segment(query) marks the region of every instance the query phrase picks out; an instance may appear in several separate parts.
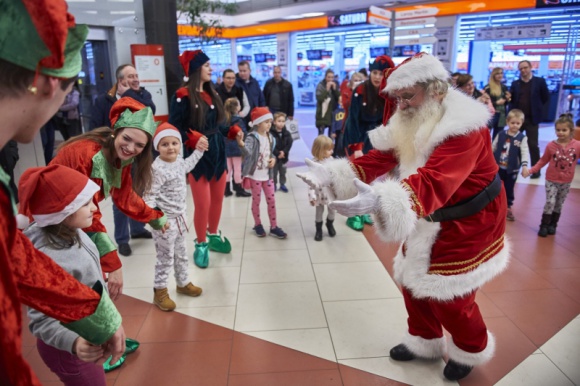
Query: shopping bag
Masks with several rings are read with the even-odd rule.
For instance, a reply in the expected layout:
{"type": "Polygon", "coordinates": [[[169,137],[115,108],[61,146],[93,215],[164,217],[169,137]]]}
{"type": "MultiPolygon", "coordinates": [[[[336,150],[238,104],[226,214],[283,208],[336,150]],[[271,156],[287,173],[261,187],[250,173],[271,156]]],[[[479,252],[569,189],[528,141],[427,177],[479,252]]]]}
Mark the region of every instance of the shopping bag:
{"type": "Polygon", "coordinates": [[[292,139],[295,140],[300,139],[300,135],[298,126],[298,122],[295,120],[287,120],[286,122],[286,126],[287,130],[291,133],[292,139]]]}

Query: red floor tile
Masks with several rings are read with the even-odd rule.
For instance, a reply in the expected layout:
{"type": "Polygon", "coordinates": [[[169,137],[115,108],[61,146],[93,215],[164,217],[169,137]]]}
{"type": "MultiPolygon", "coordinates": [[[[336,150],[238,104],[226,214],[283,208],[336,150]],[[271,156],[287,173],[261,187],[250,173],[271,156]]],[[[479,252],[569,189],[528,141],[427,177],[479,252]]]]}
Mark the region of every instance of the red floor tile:
{"type": "Polygon", "coordinates": [[[552,283],[564,293],[580,304],[580,268],[567,268],[563,269],[536,270],[536,272],[547,280],[552,283]]]}
{"type": "Polygon", "coordinates": [[[343,384],[339,370],[318,370],[316,371],[284,372],[280,373],[250,374],[230,375],[229,379],[228,386],[270,386],[274,385],[279,386],[342,386],[343,384]]]}
{"type": "Polygon", "coordinates": [[[500,275],[484,285],[481,289],[487,294],[494,292],[531,290],[538,289],[554,288],[554,286],[531,269],[517,260],[512,258],[507,269],[500,275]]]}
{"type": "Polygon", "coordinates": [[[396,381],[382,377],[347,366],[343,365],[339,365],[339,369],[341,374],[344,386],[402,386],[407,384],[396,381]]]}
{"type": "Polygon", "coordinates": [[[288,372],[314,370],[338,370],[337,363],[326,360],[288,348],[264,341],[235,331],[233,341],[230,374],[274,373],[277,372],[288,372]]]}

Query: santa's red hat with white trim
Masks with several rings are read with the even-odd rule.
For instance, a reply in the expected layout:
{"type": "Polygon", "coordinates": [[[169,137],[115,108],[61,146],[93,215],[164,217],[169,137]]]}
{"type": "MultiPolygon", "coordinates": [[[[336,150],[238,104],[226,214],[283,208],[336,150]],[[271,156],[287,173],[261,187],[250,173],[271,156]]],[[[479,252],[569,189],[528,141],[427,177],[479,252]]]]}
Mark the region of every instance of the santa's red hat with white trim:
{"type": "Polygon", "coordinates": [[[62,165],[52,165],[27,169],[22,175],[19,182],[19,204],[18,227],[22,229],[27,226],[30,216],[41,227],[59,224],[66,218],[73,214],[93,198],[94,194],[100,190],[99,186],[85,175],[75,170],[62,165]]]}
{"type": "Polygon", "coordinates": [[[260,123],[265,121],[269,119],[273,121],[273,116],[268,107],[255,107],[251,112],[251,119],[250,126],[256,126],[260,123]]]}
{"type": "Polygon", "coordinates": [[[176,137],[181,143],[181,135],[178,129],[174,126],[166,122],[163,122],[158,126],[154,135],[153,140],[154,149],[157,150],[159,143],[163,138],[168,137],[176,137]]]}
{"type": "Polygon", "coordinates": [[[401,89],[411,87],[419,83],[423,83],[432,80],[439,80],[447,82],[449,77],[449,73],[438,58],[424,52],[421,52],[407,59],[396,67],[388,74],[388,78],[386,82],[386,86],[382,92],[390,92],[401,89]]]}

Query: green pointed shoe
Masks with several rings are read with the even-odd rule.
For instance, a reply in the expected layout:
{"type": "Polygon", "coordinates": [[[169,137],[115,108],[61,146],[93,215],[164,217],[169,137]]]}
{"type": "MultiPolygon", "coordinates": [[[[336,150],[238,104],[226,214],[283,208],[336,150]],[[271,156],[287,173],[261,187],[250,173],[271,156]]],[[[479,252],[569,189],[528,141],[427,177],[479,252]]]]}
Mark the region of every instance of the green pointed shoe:
{"type": "Polygon", "coordinates": [[[104,372],[107,373],[114,370],[118,368],[125,362],[126,358],[126,354],[123,354],[119,360],[116,363],[112,364],[110,362],[112,358],[112,356],[109,357],[103,364],[104,372]]]}
{"type": "Polygon", "coordinates": [[[348,226],[354,230],[358,231],[362,231],[364,227],[364,224],[361,216],[352,216],[354,217],[349,217],[346,222],[347,226],[348,226]]]}
{"type": "Polygon", "coordinates": [[[213,234],[207,233],[208,242],[209,250],[217,252],[226,254],[231,252],[231,245],[228,239],[224,237],[222,242],[221,231],[217,234],[213,234]]]}
{"type": "Polygon", "coordinates": [[[130,354],[136,351],[140,345],[140,343],[139,342],[135,340],[130,338],[126,338],[126,348],[124,353],[125,355],[130,354]]]}
{"type": "Polygon", "coordinates": [[[209,251],[207,242],[197,243],[197,238],[195,241],[195,249],[194,253],[193,258],[195,265],[201,268],[207,268],[209,261],[209,251]]]}
{"type": "Polygon", "coordinates": [[[374,223],[371,216],[369,214],[365,214],[361,216],[364,225],[365,224],[373,225],[374,223]]]}

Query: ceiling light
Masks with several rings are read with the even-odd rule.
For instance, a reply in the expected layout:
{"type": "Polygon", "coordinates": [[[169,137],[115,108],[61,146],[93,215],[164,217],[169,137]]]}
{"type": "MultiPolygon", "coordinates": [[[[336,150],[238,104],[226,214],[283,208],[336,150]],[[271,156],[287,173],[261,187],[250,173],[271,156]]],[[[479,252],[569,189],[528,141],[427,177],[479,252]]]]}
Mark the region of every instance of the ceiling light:
{"type": "Polygon", "coordinates": [[[312,12],[308,13],[304,13],[303,12],[302,17],[314,17],[321,16],[325,14],[324,12],[312,12]]]}

